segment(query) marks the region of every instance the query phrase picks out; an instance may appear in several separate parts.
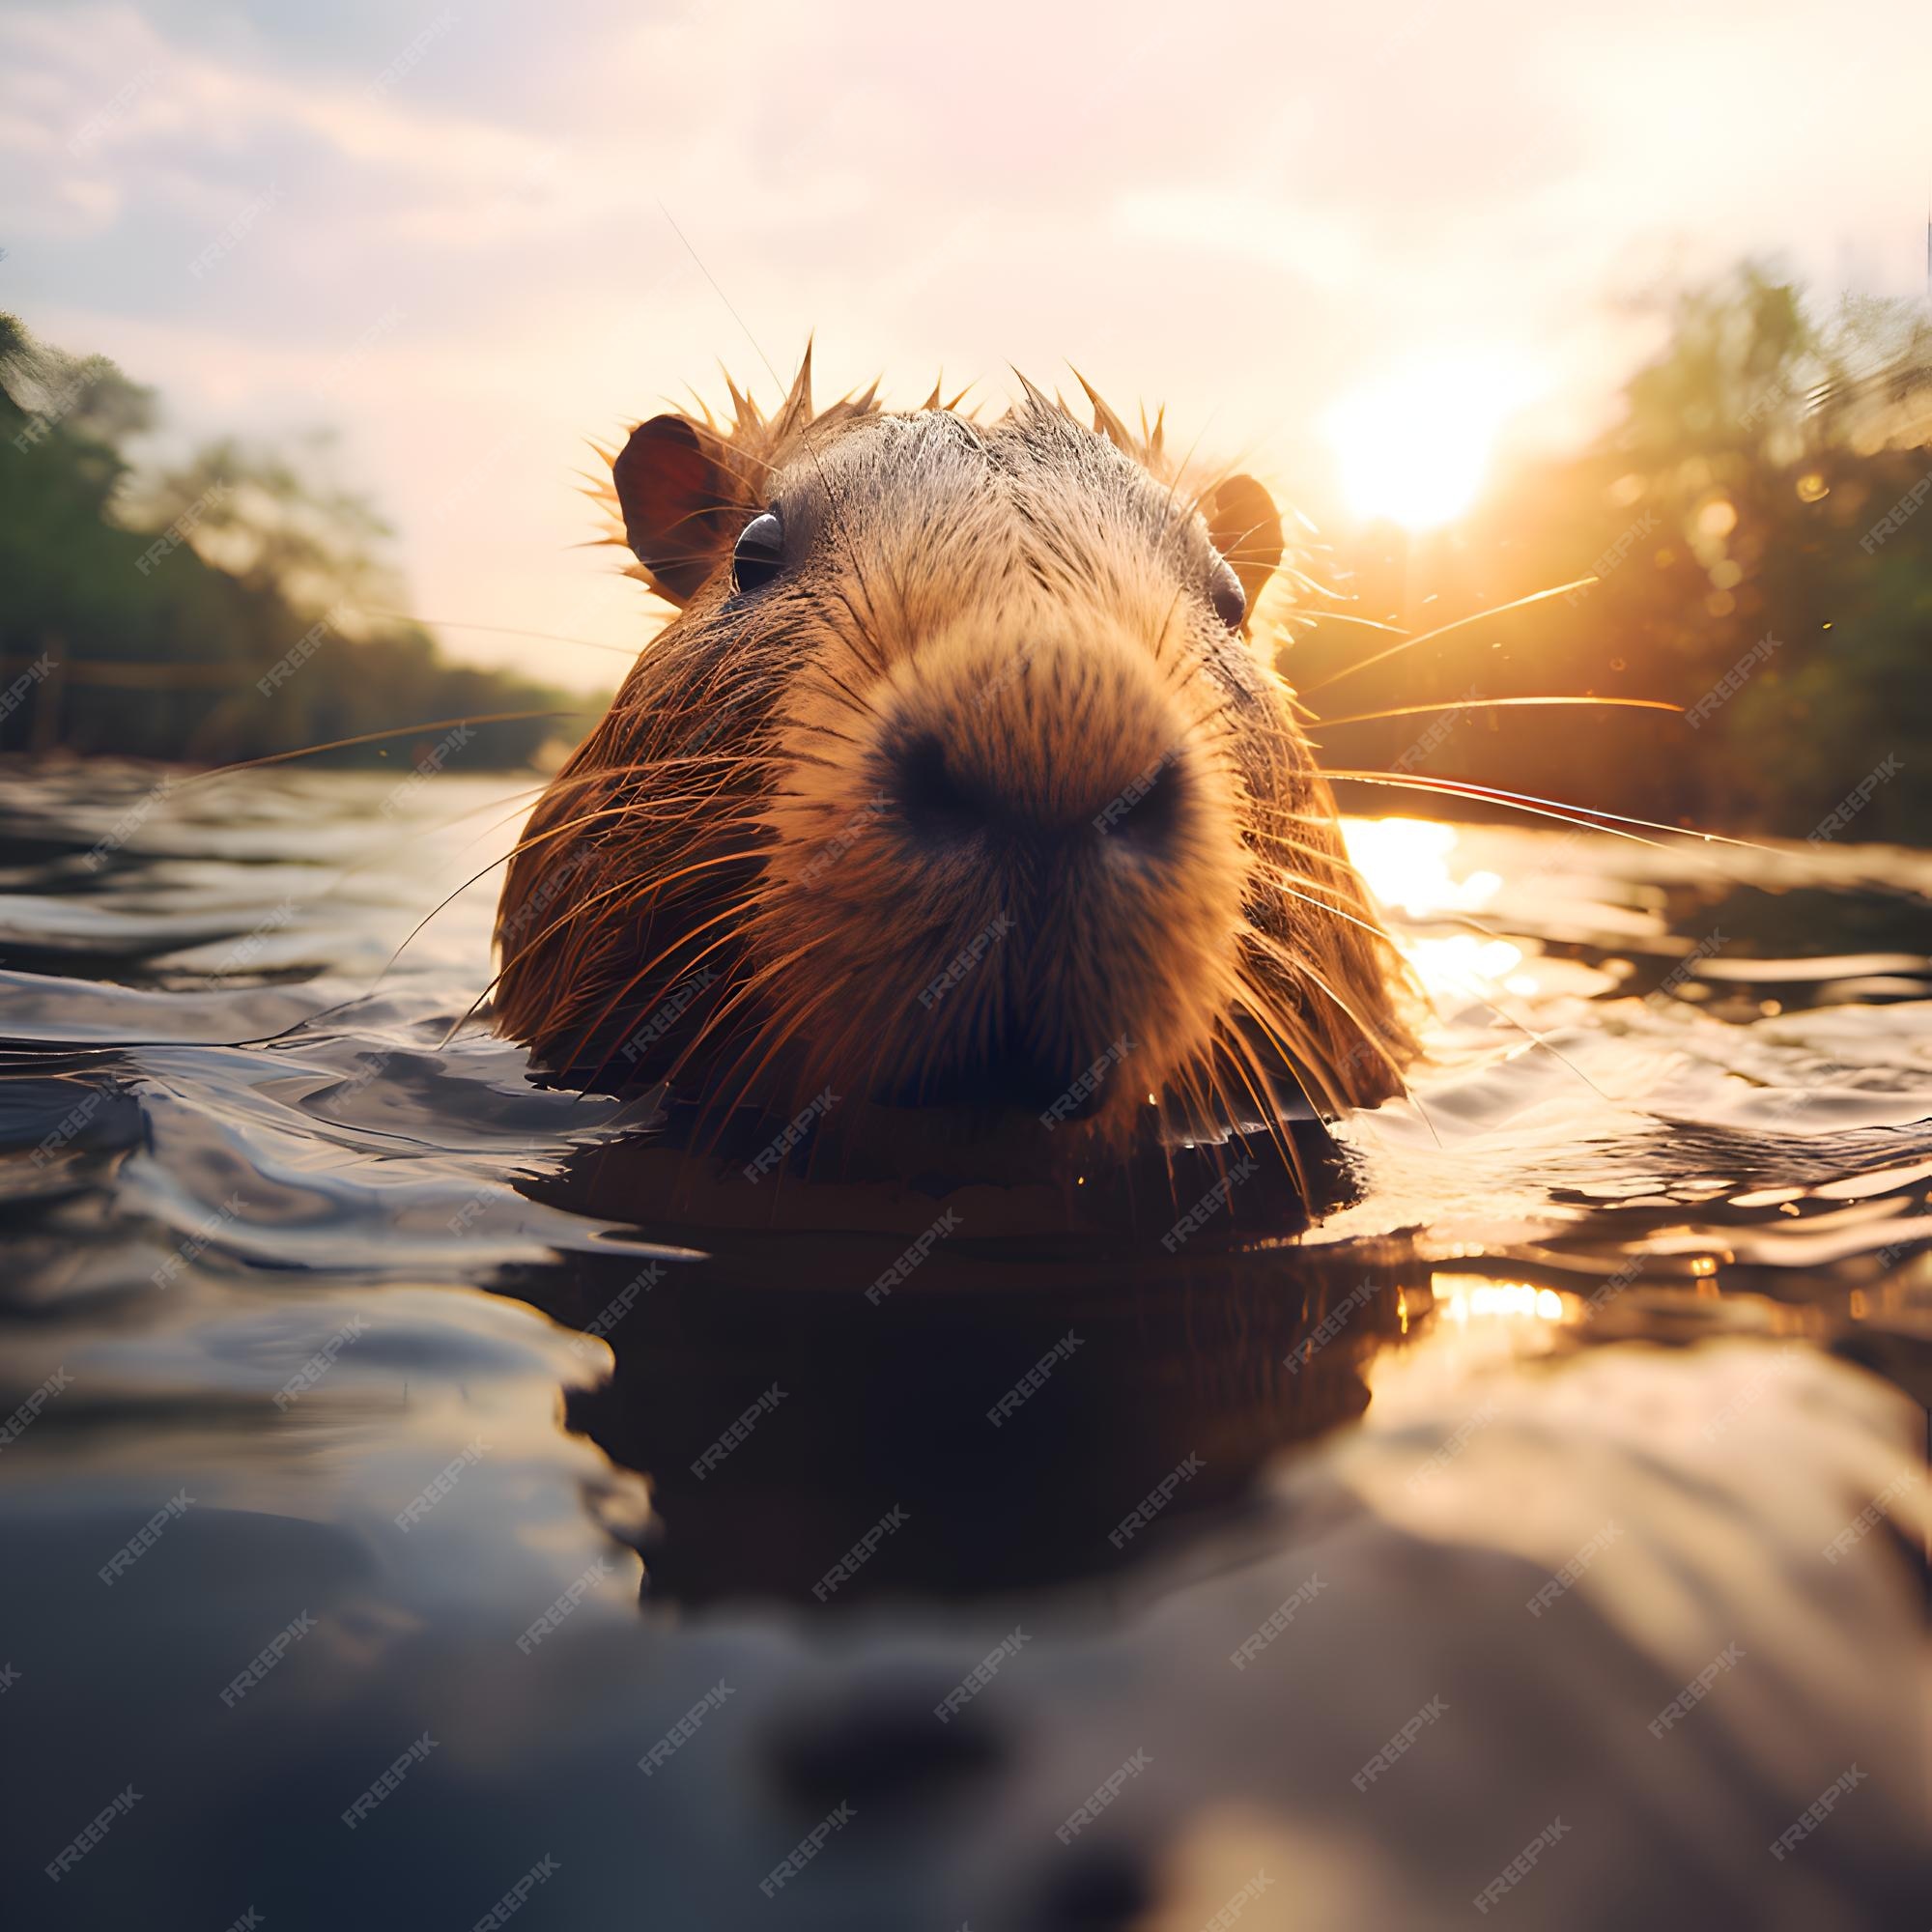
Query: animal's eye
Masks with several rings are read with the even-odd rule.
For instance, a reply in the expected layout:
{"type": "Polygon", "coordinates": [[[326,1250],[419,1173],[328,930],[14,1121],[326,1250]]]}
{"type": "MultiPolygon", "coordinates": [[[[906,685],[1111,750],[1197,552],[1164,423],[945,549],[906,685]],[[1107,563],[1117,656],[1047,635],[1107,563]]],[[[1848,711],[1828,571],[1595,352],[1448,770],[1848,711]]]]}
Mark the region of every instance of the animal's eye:
{"type": "Polygon", "coordinates": [[[733,573],[735,587],[741,591],[754,591],[765,586],[779,574],[783,562],[782,526],[777,514],[768,510],[753,519],[740,533],[733,551],[733,573]]]}
{"type": "Polygon", "coordinates": [[[1230,631],[1237,630],[1245,618],[1247,606],[1244,588],[1233,566],[1225,560],[1218,560],[1209,578],[1208,594],[1215,611],[1230,631]]]}

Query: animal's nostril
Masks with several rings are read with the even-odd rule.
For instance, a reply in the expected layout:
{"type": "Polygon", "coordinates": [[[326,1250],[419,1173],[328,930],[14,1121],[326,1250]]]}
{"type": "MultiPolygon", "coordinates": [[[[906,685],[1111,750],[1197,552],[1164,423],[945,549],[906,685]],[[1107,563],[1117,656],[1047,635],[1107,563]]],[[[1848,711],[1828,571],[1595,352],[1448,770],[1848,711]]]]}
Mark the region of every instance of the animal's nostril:
{"type": "Polygon", "coordinates": [[[950,766],[944,745],[937,735],[923,732],[906,742],[895,757],[894,787],[900,815],[917,835],[937,841],[959,841],[983,829],[994,812],[994,803],[980,787],[950,766]]]}
{"type": "Polygon", "coordinates": [[[1185,809],[1185,779],[1171,755],[1135,780],[1095,821],[1107,834],[1152,852],[1169,846],[1178,835],[1185,809]]]}
{"type": "Polygon", "coordinates": [[[1188,774],[1178,753],[1170,753],[1145,766],[1109,797],[1079,784],[1077,776],[1049,770],[1015,785],[1012,773],[1004,786],[976,771],[934,730],[908,734],[889,750],[887,789],[902,822],[916,838],[935,845],[960,845],[985,832],[1069,848],[1094,839],[1095,833],[1122,848],[1152,854],[1165,852],[1177,839],[1188,808],[1188,774]]]}

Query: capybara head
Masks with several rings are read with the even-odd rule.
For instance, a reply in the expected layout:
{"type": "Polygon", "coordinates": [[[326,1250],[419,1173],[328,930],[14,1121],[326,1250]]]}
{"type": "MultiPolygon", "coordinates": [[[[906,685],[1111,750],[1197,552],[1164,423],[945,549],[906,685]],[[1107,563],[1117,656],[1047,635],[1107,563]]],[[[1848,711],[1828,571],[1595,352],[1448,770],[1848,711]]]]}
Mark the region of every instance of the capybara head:
{"type": "Polygon", "coordinates": [[[1096,397],[1092,428],[1033,387],[998,421],[941,406],[890,413],[869,394],[813,412],[808,366],[774,417],[732,389],[734,420],[662,413],[637,427],[612,462],[612,497],[637,571],[678,613],[643,650],[607,714],[548,788],[511,863],[498,916],[498,1021],[559,1075],[592,1087],[659,1079],[780,1112],[827,1087],[890,1105],[1026,1111],[1070,1126],[1087,1152],[1174,1122],[1261,1120],[1298,1089],[1324,1112],[1387,1096],[1409,1043],[1391,998],[1394,962],[1341,844],[1333,802],[1253,616],[1283,552],[1282,522],[1263,487],[1237,474],[1190,490],[1156,427],[1134,434],[1096,397]]]}

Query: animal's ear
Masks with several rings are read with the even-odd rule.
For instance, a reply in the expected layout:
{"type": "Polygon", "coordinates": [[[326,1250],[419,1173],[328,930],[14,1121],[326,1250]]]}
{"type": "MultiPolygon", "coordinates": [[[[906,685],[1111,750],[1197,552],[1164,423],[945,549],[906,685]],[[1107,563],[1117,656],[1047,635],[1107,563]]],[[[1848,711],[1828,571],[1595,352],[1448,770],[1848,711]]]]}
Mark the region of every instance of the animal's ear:
{"type": "Polygon", "coordinates": [[[736,503],[721,442],[709,431],[678,414],[660,414],[635,428],[612,465],[612,477],[629,546],[650,574],[654,585],[672,602],[682,606],[703,584],[730,550],[743,518],[743,505],[736,503]]]}
{"type": "Polygon", "coordinates": [[[1267,491],[1250,475],[1236,474],[1223,479],[1202,501],[1202,511],[1214,545],[1238,577],[1245,594],[1248,612],[1252,613],[1268,580],[1280,562],[1285,547],[1280,514],[1267,491]]]}

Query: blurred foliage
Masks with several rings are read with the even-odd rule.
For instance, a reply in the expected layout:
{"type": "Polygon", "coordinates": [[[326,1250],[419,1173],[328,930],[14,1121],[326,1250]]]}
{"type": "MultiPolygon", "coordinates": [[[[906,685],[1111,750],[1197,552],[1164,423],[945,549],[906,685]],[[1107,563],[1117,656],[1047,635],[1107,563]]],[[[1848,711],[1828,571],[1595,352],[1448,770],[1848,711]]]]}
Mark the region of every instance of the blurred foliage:
{"type": "MultiPolygon", "coordinates": [[[[288,455],[221,440],[156,475],[136,471],[125,449],[156,423],[156,399],[101,357],[76,358],[31,337],[15,318],[0,313],[0,749],[102,753],[202,762],[227,762],[438,720],[513,712],[582,712],[584,701],[528,678],[444,663],[424,629],[367,613],[399,607],[403,596],[381,553],[390,532],[364,499],[325,484],[327,438],[308,439],[288,455]]],[[[576,736],[582,720],[534,717],[480,726],[462,752],[465,766],[525,764],[547,739],[576,736]]],[[[328,754],[340,762],[384,763],[433,749],[406,737],[328,754]]]]}
{"type": "MultiPolygon", "coordinates": [[[[1282,664],[1327,719],[1443,699],[1447,712],[1315,729],[1326,763],[1446,777],[1711,830],[1807,837],[1864,783],[1869,794],[1835,838],[1932,841],[1932,316],[1924,303],[1850,298],[1820,316],[1799,289],[1749,264],[1718,286],[1680,293],[1664,308],[1664,347],[1627,385],[1621,421],[1583,452],[1505,477],[1478,512],[1453,530],[1411,540],[1383,526],[1325,565],[1355,597],[1334,609],[1421,632],[1593,574],[1590,587],[1455,630],[1324,689],[1319,688],[1393,639],[1314,615],[1282,664]],[[1688,707],[1686,716],[1594,708],[1485,710],[1468,699],[1555,693],[1663,697],[1688,707]]],[[[1345,806],[1368,810],[1433,810],[1428,793],[1345,785],[1345,806]]]]}

